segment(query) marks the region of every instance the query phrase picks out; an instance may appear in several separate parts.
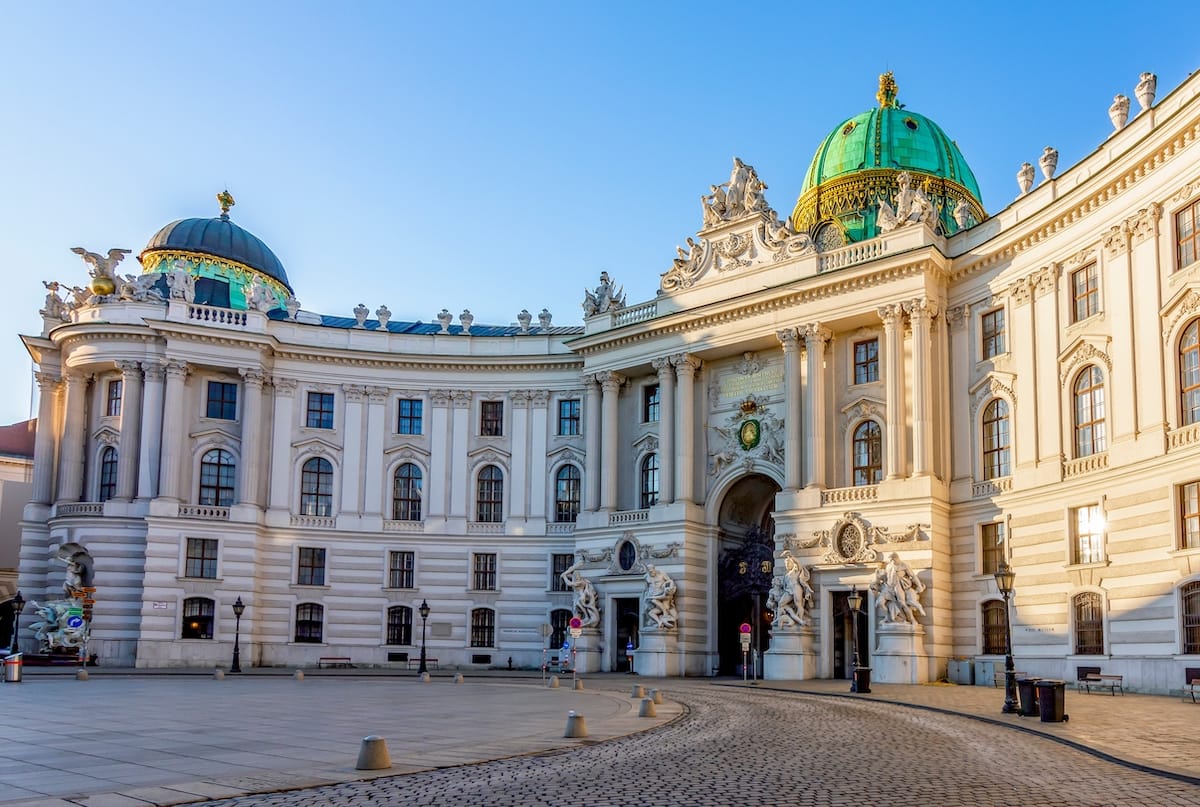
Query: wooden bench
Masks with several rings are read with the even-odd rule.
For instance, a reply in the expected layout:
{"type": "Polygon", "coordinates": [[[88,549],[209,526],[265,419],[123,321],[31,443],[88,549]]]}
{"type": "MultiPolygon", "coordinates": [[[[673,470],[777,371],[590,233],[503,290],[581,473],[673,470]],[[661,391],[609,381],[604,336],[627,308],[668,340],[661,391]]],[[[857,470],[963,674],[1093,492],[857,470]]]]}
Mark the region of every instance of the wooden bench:
{"type": "MultiPolygon", "coordinates": [[[[438,659],[435,657],[426,657],[426,666],[435,669],[439,669],[438,664],[438,659]]],[[[420,658],[413,659],[411,658],[406,662],[407,669],[420,668],[420,658]]]]}
{"type": "Polygon", "coordinates": [[[350,657],[320,657],[318,665],[319,668],[327,667],[342,668],[352,668],[353,666],[350,657]]]}
{"type": "Polygon", "coordinates": [[[1093,667],[1077,666],[1077,685],[1089,694],[1095,689],[1100,690],[1108,690],[1110,695],[1115,695],[1119,690],[1123,696],[1123,675],[1109,674],[1103,674],[1100,667],[1093,667]]]}
{"type": "Polygon", "coordinates": [[[1200,692],[1200,667],[1185,668],[1185,681],[1184,692],[1190,696],[1193,703],[1197,703],[1197,693],[1200,692]]]}

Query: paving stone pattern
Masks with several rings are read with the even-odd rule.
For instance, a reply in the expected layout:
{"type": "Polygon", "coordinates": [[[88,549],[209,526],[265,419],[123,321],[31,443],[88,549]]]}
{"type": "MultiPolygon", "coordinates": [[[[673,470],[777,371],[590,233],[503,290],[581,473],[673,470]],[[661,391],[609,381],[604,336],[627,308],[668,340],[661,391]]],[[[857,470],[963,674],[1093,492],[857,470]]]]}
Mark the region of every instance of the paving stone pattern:
{"type": "Polygon", "coordinates": [[[486,805],[493,807],[543,805],[592,805],[599,807],[670,805],[875,805],[1056,805],[1200,805],[1200,787],[1110,762],[1033,734],[1008,730],[962,717],[871,702],[787,693],[681,686],[669,694],[689,706],[689,714],[658,729],[582,748],[320,788],[206,802],[221,807],[260,805],[486,805]]]}

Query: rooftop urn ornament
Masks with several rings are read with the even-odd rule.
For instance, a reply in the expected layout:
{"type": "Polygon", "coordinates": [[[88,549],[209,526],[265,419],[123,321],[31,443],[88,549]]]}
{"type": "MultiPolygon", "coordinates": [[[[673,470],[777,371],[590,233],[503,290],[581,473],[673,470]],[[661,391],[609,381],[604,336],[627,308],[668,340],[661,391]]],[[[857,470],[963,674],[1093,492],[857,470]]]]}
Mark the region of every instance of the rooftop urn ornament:
{"type": "Polygon", "coordinates": [[[376,310],[375,314],[379,322],[379,330],[387,330],[387,326],[391,316],[391,313],[386,304],[381,304],[380,307],[376,310]]]}
{"type": "Polygon", "coordinates": [[[462,313],[459,315],[459,319],[462,326],[462,334],[469,335],[472,324],[474,320],[474,316],[469,309],[464,309],[462,313]]]}
{"type": "Polygon", "coordinates": [[[1029,193],[1033,185],[1035,174],[1032,164],[1027,162],[1023,163],[1016,176],[1020,191],[1020,195],[1025,195],[1029,193]]]}
{"type": "Polygon", "coordinates": [[[551,326],[552,314],[544,307],[538,316],[539,325],[542,330],[548,330],[551,326]]]}
{"type": "Polygon", "coordinates": [[[219,203],[221,211],[221,219],[228,220],[229,216],[228,214],[231,207],[235,206],[236,203],[233,197],[227,189],[226,189],[216,195],[216,198],[219,203]]]}
{"type": "Polygon", "coordinates": [[[301,307],[300,301],[290,294],[285,302],[285,308],[287,311],[289,319],[294,321],[301,307]]]}
{"type": "Polygon", "coordinates": [[[529,333],[530,329],[530,324],[532,320],[532,316],[527,309],[522,309],[517,316],[520,329],[520,333],[525,334],[529,333]]]}
{"type": "Polygon", "coordinates": [[[356,322],[355,328],[365,328],[365,322],[368,315],[370,313],[368,308],[361,301],[354,309],[353,311],[356,322]]]}
{"type": "Polygon", "coordinates": [[[440,333],[446,334],[449,333],[449,328],[454,316],[446,309],[444,308],[435,316],[441,326],[440,333]]]}
{"type": "Polygon", "coordinates": [[[1054,174],[1057,166],[1058,156],[1057,150],[1047,145],[1039,159],[1039,166],[1046,181],[1053,179],[1054,174]]]}
{"type": "Polygon", "coordinates": [[[1139,77],[1139,81],[1134,91],[1142,112],[1148,109],[1154,104],[1156,92],[1156,84],[1157,78],[1155,74],[1150,72],[1142,72],[1139,77]]]}
{"type": "Polygon", "coordinates": [[[1118,131],[1124,127],[1129,117],[1130,104],[1130,100],[1126,95],[1119,94],[1114,96],[1114,100],[1108,111],[1110,119],[1114,127],[1114,131],[1118,131]]]}

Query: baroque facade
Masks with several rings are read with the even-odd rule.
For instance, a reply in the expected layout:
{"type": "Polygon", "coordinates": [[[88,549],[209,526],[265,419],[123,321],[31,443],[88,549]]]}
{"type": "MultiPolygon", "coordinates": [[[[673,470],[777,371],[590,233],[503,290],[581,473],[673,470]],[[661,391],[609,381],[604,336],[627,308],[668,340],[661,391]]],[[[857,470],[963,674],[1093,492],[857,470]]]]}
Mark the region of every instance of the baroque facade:
{"type": "Polygon", "coordinates": [[[1143,692],[1179,689],[1185,668],[1200,661],[1200,75],[1154,103],[1153,76],[1141,77],[1138,114],[1113,117],[1114,130],[1097,150],[1059,176],[1053,150],[1019,172],[1017,200],[988,216],[967,162],[937,124],[898,105],[891,75],[882,78],[877,107],[839,124],[820,146],[790,217],[769,207],[756,171],[742,161],[702,199],[702,226],[666,269],[655,299],[629,304],[607,274],[586,297],[581,328],[520,312],[517,326],[481,326],[443,310],[432,324],[393,322],[385,306],[341,318],[303,311],[276,256],[230,220],[227,193],[218,218],[177,221],[157,233],[140,255],[141,275],[118,275],[123,252],[85,253],[94,279],[67,299],[50,283],[42,334],[23,338],[39,369],[40,407],[32,495],[23,523],[20,581],[27,600],[54,597],[64,571],[55,554],[67,542],[84,546],[94,562],[96,594],[89,649],[105,664],[211,667],[230,658],[239,596],[243,655],[256,665],[315,665],[329,656],[377,666],[415,660],[425,626],[429,654],[445,666],[540,665],[580,617],[575,662],[580,671],[625,669],[659,675],[731,674],[743,660],[739,632],[751,633],[749,659],[770,678],[849,677],[854,649],[881,681],[920,682],[946,675],[954,659],[1003,660],[1007,612],[1019,668],[1035,675],[1073,678],[1076,665],[1101,666],[1143,692]],[[1005,562],[1017,572],[1012,610],[1006,611],[992,573],[1005,562]],[[862,613],[848,608],[855,591],[866,596],[862,613]]]}

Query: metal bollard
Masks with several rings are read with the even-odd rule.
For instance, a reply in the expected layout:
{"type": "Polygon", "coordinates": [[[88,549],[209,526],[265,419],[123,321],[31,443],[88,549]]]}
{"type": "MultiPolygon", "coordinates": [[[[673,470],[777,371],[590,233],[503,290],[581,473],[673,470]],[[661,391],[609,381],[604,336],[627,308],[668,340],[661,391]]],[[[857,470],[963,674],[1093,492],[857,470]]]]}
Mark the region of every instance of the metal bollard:
{"type": "Polygon", "coordinates": [[[365,737],[362,741],[356,765],[356,770],[377,770],[391,768],[391,762],[385,738],[373,735],[365,737]]]}
{"type": "Polygon", "coordinates": [[[454,677],[454,684],[460,684],[464,683],[464,676],[460,673],[456,673],[454,677]]]}
{"type": "Polygon", "coordinates": [[[588,733],[584,716],[574,711],[568,712],[568,718],[564,735],[565,738],[586,738],[588,733]]]}
{"type": "Polygon", "coordinates": [[[584,682],[582,678],[576,678],[574,682],[574,690],[579,691],[584,690],[584,682]]]}
{"type": "Polygon", "coordinates": [[[426,672],[420,674],[420,681],[423,683],[428,683],[431,681],[431,677],[430,673],[426,672]]]}
{"type": "Polygon", "coordinates": [[[560,684],[558,676],[551,676],[547,684],[547,688],[558,688],[560,684]]]}
{"type": "Polygon", "coordinates": [[[631,696],[633,698],[642,698],[646,696],[644,686],[640,685],[635,685],[632,687],[631,696]]]}
{"type": "Polygon", "coordinates": [[[299,681],[304,681],[304,673],[300,670],[296,670],[293,676],[294,680],[299,681]]]}
{"type": "Polygon", "coordinates": [[[660,690],[656,689],[652,689],[649,693],[649,696],[653,703],[660,705],[663,704],[664,700],[663,696],[660,690]]]}
{"type": "Polygon", "coordinates": [[[653,699],[647,697],[642,699],[640,703],[639,713],[639,717],[644,717],[653,718],[657,716],[656,709],[653,699]]]}
{"type": "Polygon", "coordinates": [[[89,675],[87,671],[81,668],[77,670],[75,676],[76,680],[81,681],[85,681],[89,680],[89,675]]]}

